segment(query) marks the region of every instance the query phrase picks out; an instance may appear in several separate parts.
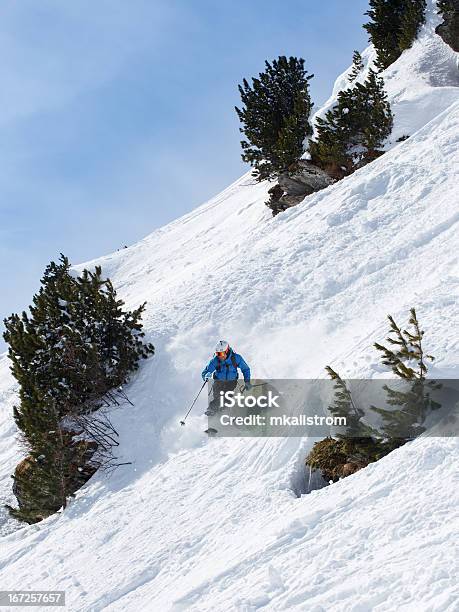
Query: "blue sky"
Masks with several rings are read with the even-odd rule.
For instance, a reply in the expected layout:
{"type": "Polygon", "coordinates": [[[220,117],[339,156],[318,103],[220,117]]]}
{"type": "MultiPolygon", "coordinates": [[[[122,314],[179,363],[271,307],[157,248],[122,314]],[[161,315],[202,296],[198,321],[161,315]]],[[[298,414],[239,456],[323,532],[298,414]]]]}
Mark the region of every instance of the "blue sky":
{"type": "Polygon", "coordinates": [[[307,70],[316,75],[309,84],[316,107],[329,96],[335,77],[350,64],[353,50],[365,48],[368,39],[362,27],[367,0],[289,0],[285,2],[266,0],[153,0],[76,0],[67,3],[60,0],[4,0],[0,7],[0,44],[1,64],[0,115],[0,317],[27,307],[46,264],[63,252],[75,263],[96,257],[139,240],[154,229],[192,209],[229,184],[248,169],[240,160],[238,121],[233,106],[239,103],[237,85],[245,77],[255,76],[264,68],[264,60],[287,54],[305,57],[307,70]]]}

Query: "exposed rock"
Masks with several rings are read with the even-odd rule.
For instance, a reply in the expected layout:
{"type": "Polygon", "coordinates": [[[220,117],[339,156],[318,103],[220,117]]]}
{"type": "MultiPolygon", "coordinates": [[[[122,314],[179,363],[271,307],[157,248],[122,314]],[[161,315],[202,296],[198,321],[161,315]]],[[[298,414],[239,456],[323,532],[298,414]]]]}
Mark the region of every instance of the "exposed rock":
{"type": "Polygon", "coordinates": [[[277,184],[269,190],[270,198],[266,204],[272,210],[274,215],[301,202],[307,196],[326,187],[336,181],[323,170],[314,165],[310,162],[305,160],[300,160],[295,169],[280,175],[277,184]]]}
{"type": "Polygon", "coordinates": [[[278,183],[287,196],[301,197],[303,198],[312,193],[320,190],[332,184],[335,181],[323,170],[314,165],[310,162],[305,160],[299,160],[296,170],[280,175],[278,183]]]}
{"type": "Polygon", "coordinates": [[[272,210],[273,216],[284,210],[286,210],[287,206],[283,206],[280,202],[281,197],[285,194],[281,187],[276,183],[272,188],[270,188],[268,192],[270,195],[269,200],[265,204],[272,210]]]}
{"type": "Polygon", "coordinates": [[[459,52],[459,0],[449,0],[450,8],[442,11],[442,14],[444,19],[443,23],[438,26],[435,31],[454,51],[459,52]]]}

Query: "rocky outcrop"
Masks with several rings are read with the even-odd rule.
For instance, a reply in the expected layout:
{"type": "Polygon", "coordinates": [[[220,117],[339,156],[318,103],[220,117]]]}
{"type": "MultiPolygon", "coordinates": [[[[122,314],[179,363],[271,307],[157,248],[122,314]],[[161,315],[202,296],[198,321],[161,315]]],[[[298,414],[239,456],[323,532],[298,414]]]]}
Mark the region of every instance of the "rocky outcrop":
{"type": "Polygon", "coordinates": [[[310,162],[305,160],[300,160],[295,171],[283,174],[278,178],[278,184],[289,197],[304,197],[312,193],[320,190],[332,184],[335,181],[323,170],[314,165],[310,162]]]}
{"type": "Polygon", "coordinates": [[[447,8],[442,10],[441,15],[442,13],[444,19],[443,23],[438,26],[435,31],[454,51],[459,52],[459,0],[450,0],[447,4],[447,8]]]}
{"type": "Polygon", "coordinates": [[[335,182],[326,172],[306,160],[300,160],[295,169],[280,175],[277,184],[269,190],[270,198],[266,204],[272,210],[274,215],[301,202],[305,197],[330,185],[335,182]]]}

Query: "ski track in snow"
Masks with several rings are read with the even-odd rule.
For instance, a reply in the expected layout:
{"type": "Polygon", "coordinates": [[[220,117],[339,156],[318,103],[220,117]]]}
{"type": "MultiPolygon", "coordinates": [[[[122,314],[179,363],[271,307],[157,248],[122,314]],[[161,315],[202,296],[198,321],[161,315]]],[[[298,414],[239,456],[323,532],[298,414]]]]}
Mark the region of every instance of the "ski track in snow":
{"type": "MultiPolygon", "coordinates": [[[[200,386],[200,374],[216,339],[226,337],[251,365],[254,377],[322,377],[327,363],[347,377],[386,377],[372,344],[387,337],[387,313],[405,324],[410,306],[415,306],[426,334],[424,343],[437,358],[432,371],[436,377],[458,375],[459,215],[457,200],[459,149],[459,58],[433,32],[438,20],[429,1],[428,19],[417,42],[384,73],[396,124],[384,157],[273,219],[264,204],[270,184],[256,184],[248,173],[206,204],[132,246],[84,265],[100,264],[130,309],[146,299],[145,328],[158,353],[144,364],[126,391],[135,405],[115,411],[112,419],[121,436],[120,461],[133,461],[109,478],[98,473],[77,495],[65,512],[18,531],[16,522],[1,513],[0,581],[3,589],[64,589],[71,611],[104,610],[204,611],[305,610],[309,612],[426,611],[458,611],[459,440],[423,437],[335,485],[297,497],[307,474],[302,465],[313,439],[207,439],[203,434],[205,397],[201,397],[184,429],[177,424],[200,386]],[[405,133],[411,137],[400,144],[394,140],[405,133]]],[[[13,502],[10,476],[21,455],[11,414],[17,391],[4,355],[0,360],[0,502],[13,502]]],[[[347,71],[337,79],[332,97],[319,113],[325,112],[347,80],[347,71]]],[[[375,58],[371,47],[362,54],[367,68],[375,58]]]]}

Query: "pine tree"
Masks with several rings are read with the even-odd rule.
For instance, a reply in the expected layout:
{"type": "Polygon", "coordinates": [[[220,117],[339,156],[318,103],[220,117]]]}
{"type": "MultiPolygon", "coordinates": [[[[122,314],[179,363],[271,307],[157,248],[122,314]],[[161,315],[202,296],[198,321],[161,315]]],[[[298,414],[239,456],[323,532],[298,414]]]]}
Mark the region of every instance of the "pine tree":
{"type": "Polygon", "coordinates": [[[349,75],[349,82],[353,82],[363,70],[364,66],[361,54],[357,51],[354,51],[353,56],[353,60],[352,69],[349,75]]]}
{"type": "Polygon", "coordinates": [[[401,19],[405,0],[369,0],[370,9],[366,13],[370,18],[371,21],[363,26],[367,31],[371,42],[376,49],[377,57],[377,67],[384,70],[400,56],[400,51],[398,42],[401,19]]]}
{"type": "Polygon", "coordinates": [[[383,409],[372,406],[372,410],[381,415],[384,423],[383,430],[388,439],[403,443],[415,437],[424,431],[423,424],[428,414],[441,406],[431,396],[431,392],[440,389],[441,385],[433,381],[427,381],[427,361],[433,361],[434,357],[425,353],[422,341],[425,332],[420,327],[415,310],[413,307],[410,311],[409,323],[411,330],[402,330],[396,323],[392,316],[388,315],[390,330],[387,340],[391,348],[375,342],[374,347],[382,353],[382,363],[390,368],[397,377],[405,381],[401,389],[394,389],[387,385],[383,386],[387,396],[387,404],[398,408],[393,410],[383,409]]]}
{"type": "Polygon", "coordinates": [[[455,4],[457,4],[457,0],[437,0],[437,4],[438,12],[445,18],[449,16],[454,13],[457,13],[457,8],[456,10],[455,4]]]}
{"type": "Polygon", "coordinates": [[[242,125],[240,131],[247,139],[240,142],[243,150],[242,159],[254,168],[254,175],[257,181],[275,178],[300,159],[303,153],[303,143],[306,137],[312,133],[309,118],[312,107],[309,92],[309,81],[314,75],[308,75],[304,67],[304,60],[300,58],[281,56],[271,63],[265,62],[266,70],[259,74],[259,78],[253,78],[250,86],[245,78],[239,88],[243,109],[235,108],[242,125]]]}
{"type": "Polygon", "coordinates": [[[357,135],[354,139],[354,145],[358,147],[362,146],[364,150],[356,152],[354,158],[358,167],[372,160],[380,155],[379,148],[390,134],[393,126],[393,117],[384,87],[384,80],[380,77],[371,69],[364,84],[357,83],[355,87],[360,95],[359,103],[360,105],[360,117],[356,119],[356,125],[355,132],[358,134],[361,130],[362,136],[357,135]]]}
{"type": "Polygon", "coordinates": [[[333,370],[330,366],[326,366],[326,370],[330,378],[335,382],[334,387],[334,403],[329,407],[329,411],[336,417],[346,417],[346,435],[351,436],[356,436],[362,434],[368,429],[362,424],[360,420],[364,413],[355,405],[351,394],[345,382],[336,371],[333,370]]]}
{"type": "MultiPolygon", "coordinates": [[[[14,407],[14,418],[23,435],[31,460],[31,466],[26,474],[18,477],[16,485],[30,501],[16,512],[17,517],[45,516],[63,506],[68,495],[73,492],[79,479],[66,477],[79,465],[79,450],[83,446],[73,442],[72,426],[83,415],[92,413],[106,403],[106,395],[127,381],[131,372],[138,368],[139,360],[154,353],[154,346],[143,342],[142,319],[145,303],[133,311],[125,311],[110,281],[102,278],[100,266],[93,272],[84,270],[80,277],[71,275],[69,259],[62,255],[58,264],[51,262],[44,272],[39,291],[33,298],[30,313],[14,314],[5,320],[4,340],[10,345],[8,351],[12,372],[19,384],[19,405],[14,407]]],[[[98,440],[103,446],[104,440],[103,425],[97,422],[98,440]]]]}
{"type": "Polygon", "coordinates": [[[84,270],[81,276],[76,279],[79,302],[85,303],[85,309],[75,308],[72,314],[79,328],[85,331],[84,343],[97,348],[97,361],[100,365],[102,379],[106,388],[110,389],[125,383],[130,373],[138,369],[140,358],[146,358],[155,351],[151,344],[143,344],[144,334],[141,321],[145,307],[145,303],[133,311],[123,311],[124,302],[117,298],[115,289],[109,279],[103,279],[101,267],[97,266],[94,272],[84,270]]]}
{"type": "Polygon", "coordinates": [[[385,403],[395,409],[369,407],[382,417],[383,424],[382,428],[375,428],[363,422],[362,418],[366,412],[357,406],[345,381],[329,366],[325,367],[334,384],[335,393],[334,402],[328,409],[335,416],[346,417],[346,431],[315,443],[306,460],[306,464],[311,468],[320,470],[325,479],[334,482],[381,458],[425,431],[423,423],[431,411],[440,408],[440,404],[433,398],[433,392],[441,389],[442,385],[427,379],[427,367],[426,362],[435,359],[430,355],[426,354],[423,345],[424,332],[421,328],[414,308],[411,308],[409,322],[411,330],[402,330],[389,314],[390,330],[387,341],[393,348],[375,343],[375,348],[382,353],[382,361],[385,366],[389,366],[394,374],[405,383],[401,388],[394,389],[384,384],[387,399],[385,403]]]}
{"type": "Polygon", "coordinates": [[[400,26],[400,31],[398,43],[400,51],[401,52],[411,47],[418,34],[420,26],[425,23],[426,0],[410,0],[405,3],[405,9],[402,15],[400,26]]]}
{"type": "Polygon", "coordinates": [[[334,387],[335,392],[333,404],[329,406],[329,410],[332,415],[336,417],[345,417],[346,421],[345,432],[335,434],[337,439],[347,441],[347,445],[340,445],[341,451],[347,453],[347,461],[358,461],[363,464],[367,464],[375,460],[384,454],[382,447],[379,441],[375,439],[376,430],[365,423],[362,419],[365,413],[359,406],[357,406],[346,383],[337,372],[333,370],[330,366],[326,366],[326,370],[331,379],[335,382],[334,387]]]}
{"type": "Polygon", "coordinates": [[[85,440],[73,440],[73,432],[68,430],[63,427],[56,410],[51,405],[48,414],[48,430],[42,432],[41,436],[35,439],[35,446],[27,457],[18,465],[12,478],[14,479],[13,491],[18,501],[19,508],[7,507],[11,515],[19,520],[29,523],[34,523],[52,514],[61,508],[66,509],[68,497],[73,495],[96,471],[97,467],[90,462],[97,449],[97,443],[85,440]]]}
{"type": "Polygon", "coordinates": [[[388,315],[390,326],[389,336],[387,342],[397,349],[392,349],[378,343],[373,344],[375,348],[383,354],[382,363],[390,367],[395,375],[401,378],[408,380],[424,380],[427,373],[427,367],[426,362],[435,360],[433,356],[425,354],[422,342],[424,331],[420,329],[415,309],[411,307],[410,312],[409,323],[413,329],[412,331],[402,330],[396,323],[392,316],[388,315]],[[417,370],[408,365],[411,361],[416,361],[417,370]]]}
{"type": "Polygon", "coordinates": [[[15,482],[13,488],[19,502],[19,508],[14,508],[7,506],[12,516],[29,523],[33,523],[67,506],[67,499],[75,490],[72,486],[72,474],[78,462],[75,447],[70,444],[69,435],[62,427],[57,410],[52,400],[48,400],[45,410],[40,410],[40,428],[35,429],[34,444],[27,459],[28,469],[24,472],[13,476],[15,482]]]}
{"type": "Polygon", "coordinates": [[[396,61],[403,51],[411,46],[418,32],[420,25],[424,23],[426,4],[425,0],[369,0],[370,10],[366,12],[371,21],[363,26],[369,34],[370,39],[376,50],[377,56],[377,67],[382,70],[386,68],[396,61]]]}
{"type": "Polygon", "coordinates": [[[367,79],[364,83],[357,83],[351,88],[339,92],[336,105],[326,113],[324,118],[317,117],[317,139],[309,142],[309,150],[313,163],[324,169],[337,178],[341,178],[376,158],[382,153],[379,149],[392,130],[393,118],[387,96],[385,92],[383,79],[377,75],[375,71],[370,70],[367,79]]]}

